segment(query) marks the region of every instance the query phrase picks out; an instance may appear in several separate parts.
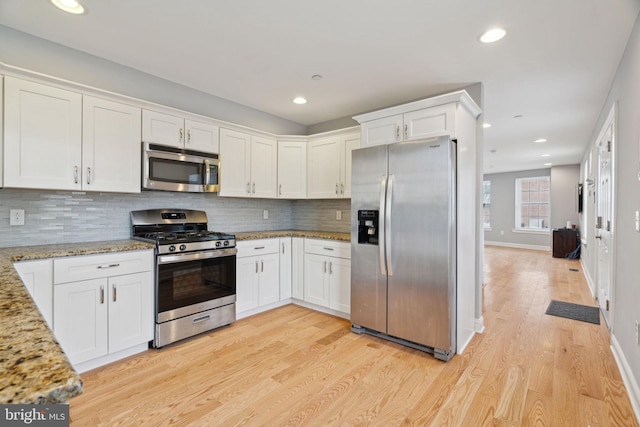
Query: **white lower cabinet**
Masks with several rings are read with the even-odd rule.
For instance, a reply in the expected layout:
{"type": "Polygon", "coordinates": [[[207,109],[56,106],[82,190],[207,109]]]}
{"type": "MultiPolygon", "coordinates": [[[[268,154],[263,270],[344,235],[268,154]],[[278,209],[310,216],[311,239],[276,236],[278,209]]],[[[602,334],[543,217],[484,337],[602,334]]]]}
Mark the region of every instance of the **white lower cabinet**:
{"type": "Polygon", "coordinates": [[[18,262],[13,265],[16,270],[39,310],[45,319],[50,329],[53,329],[53,259],[41,259],[43,260],[24,261],[18,262]]]}
{"type": "Polygon", "coordinates": [[[148,348],[147,343],[153,339],[153,250],[122,252],[102,255],[89,255],[54,259],[54,276],[53,315],[54,333],[71,362],[78,370],[89,369],[148,348]]]}
{"type": "Polygon", "coordinates": [[[279,239],[263,239],[237,242],[238,251],[236,259],[236,314],[243,313],[276,303],[280,301],[280,270],[279,239]]]}
{"type": "Polygon", "coordinates": [[[339,312],[338,314],[350,316],[350,280],[351,276],[350,243],[315,239],[305,239],[304,268],[304,301],[325,308],[339,312]]]}

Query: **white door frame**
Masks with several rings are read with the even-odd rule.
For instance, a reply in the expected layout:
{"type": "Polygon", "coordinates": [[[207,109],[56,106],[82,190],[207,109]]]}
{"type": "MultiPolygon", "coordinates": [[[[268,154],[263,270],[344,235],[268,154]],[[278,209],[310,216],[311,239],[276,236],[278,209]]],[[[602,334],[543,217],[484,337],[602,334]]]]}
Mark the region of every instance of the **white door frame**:
{"type": "Polygon", "coordinates": [[[611,109],[595,143],[597,169],[596,174],[597,183],[595,187],[596,193],[596,206],[594,218],[596,226],[593,239],[595,249],[595,267],[596,272],[595,279],[596,296],[598,297],[598,302],[609,330],[613,329],[613,313],[615,305],[615,288],[614,284],[615,270],[615,212],[616,189],[615,180],[615,160],[617,137],[617,101],[611,109]],[[610,198],[609,212],[602,221],[601,228],[597,227],[598,219],[601,214],[602,191],[600,191],[601,181],[601,145],[610,143],[610,150],[608,156],[609,166],[609,181],[608,190],[610,198]],[[601,236],[608,240],[608,248],[607,259],[603,259],[603,255],[601,251],[601,236]],[[601,271],[601,262],[609,262],[608,271],[601,271]],[[603,279],[602,274],[607,275],[603,279]]]}

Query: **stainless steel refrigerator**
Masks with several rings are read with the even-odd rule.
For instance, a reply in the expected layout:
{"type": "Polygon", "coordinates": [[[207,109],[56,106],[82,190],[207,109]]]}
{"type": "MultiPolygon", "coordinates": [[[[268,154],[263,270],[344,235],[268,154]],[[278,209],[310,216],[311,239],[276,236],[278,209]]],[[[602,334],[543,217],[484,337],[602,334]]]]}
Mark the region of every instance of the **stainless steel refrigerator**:
{"type": "Polygon", "coordinates": [[[352,332],[371,334],[432,353],[436,358],[447,361],[456,353],[456,156],[455,142],[446,137],[357,149],[352,152],[351,238],[352,245],[351,304],[352,332]]]}

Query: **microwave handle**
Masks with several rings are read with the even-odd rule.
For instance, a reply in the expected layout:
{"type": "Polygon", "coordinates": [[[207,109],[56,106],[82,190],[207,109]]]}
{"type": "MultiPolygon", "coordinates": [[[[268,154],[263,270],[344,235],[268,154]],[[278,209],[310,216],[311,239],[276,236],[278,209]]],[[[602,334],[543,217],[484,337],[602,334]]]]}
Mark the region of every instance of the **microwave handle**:
{"type": "Polygon", "coordinates": [[[204,182],[205,180],[204,185],[209,185],[210,183],[210,163],[208,159],[205,159],[204,161],[205,171],[204,182]]]}

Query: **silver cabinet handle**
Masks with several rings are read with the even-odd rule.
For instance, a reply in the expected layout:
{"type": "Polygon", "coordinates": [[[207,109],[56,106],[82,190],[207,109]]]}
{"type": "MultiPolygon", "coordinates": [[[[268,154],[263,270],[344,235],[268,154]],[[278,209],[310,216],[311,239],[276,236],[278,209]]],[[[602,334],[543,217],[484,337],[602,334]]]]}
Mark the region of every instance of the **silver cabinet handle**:
{"type": "Polygon", "coordinates": [[[398,125],[396,125],[396,141],[399,141],[400,139],[400,126],[398,125]]]}
{"type": "Polygon", "coordinates": [[[279,184],[279,195],[282,195],[282,184],[279,184]]]}
{"type": "Polygon", "coordinates": [[[77,184],[78,184],[79,180],[78,172],[79,172],[78,166],[74,166],[74,183],[77,184]]]}
{"type": "Polygon", "coordinates": [[[250,194],[250,184],[248,181],[246,185],[246,190],[247,194],[250,194]]]}
{"type": "Polygon", "coordinates": [[[113,302],[116,302],[117,300],[117,291],[116,284],[114,284],[112,285],[113,297],[113,302]]]}
{"type": "Polygon", "coordinates": [[[338,195],[339,193],[339,185],[340,184],[336,183],[335,188],[335,194],[338,195]]]}
{"type": "Polygon", "coordinates": [[[179,131],[179,142],[182,142],[183,140],[183,128],[180,128],[179,131]]]}
{"type": "Polygon", "coordinates": [[[264,262],[265,261],[261,260],[261,272],[264,272],[264,262]]]}
{"type": "Polygon", "coordinates": [[[258,273],[258,262],[256,259],[255,264],[255,272],[258,273]]]}
{"type": "Polygon", "coordinates": [[[340,185],[340,189],[341,195],[344,195],[344,185],[342,182],[340,185]]]}
{"type": "Polygon", "coordinates": [[[265,248],[265,246],[257,246],[259,247],[254,247],[254,250],[260,250],[265,248]]]}
{"type": "Polygon", "coordinates": [[[120,266],[120,264],[118,263],[114,263],[116,264],[102,265],[97,266],[97,269],[101,269],[112,268],[120,266]]]}
{"type": "Polygon", "coordinates": [[[323,247],[324,250],[333,251],[334,249],[335,248],[327,247],[323,247]]]}
{"type": "Polygon", "coordinates": [[[91,184],[91,167],[87,167],[87,184],[91,184]]]}
{"type": "Polygon", "coordinates": [[[408,139],[408,126],[406,123],[404,126],[404,135],[405,139],[408,139]]]}
{"type": "Polygon", "coordinates": [[[256,186],[255,182],[253,182],[252,187],[252,193],[255,194],[255,186],[256,186]]]}
{"type": "Polygon", "coordinates": [[[187,142],[190,142],[191,138],[191,132],[189,128],[187,131],[187,142]]]}
{"type": "Polygon", "coordinates": [[[286,253],[285,252],[285,245],[286,244],[282,243],[282,254],[286,253]]]}
{"type": "Polygon", "coordinates": [[[100,287],[100,304],[104,304],[104,287],[102,284],[100,287]]]}
{"type": "Polygon", "coordinates": [[[332,272],[332,262],[329,262],[329,273],[331,276],[332,272]]]}

